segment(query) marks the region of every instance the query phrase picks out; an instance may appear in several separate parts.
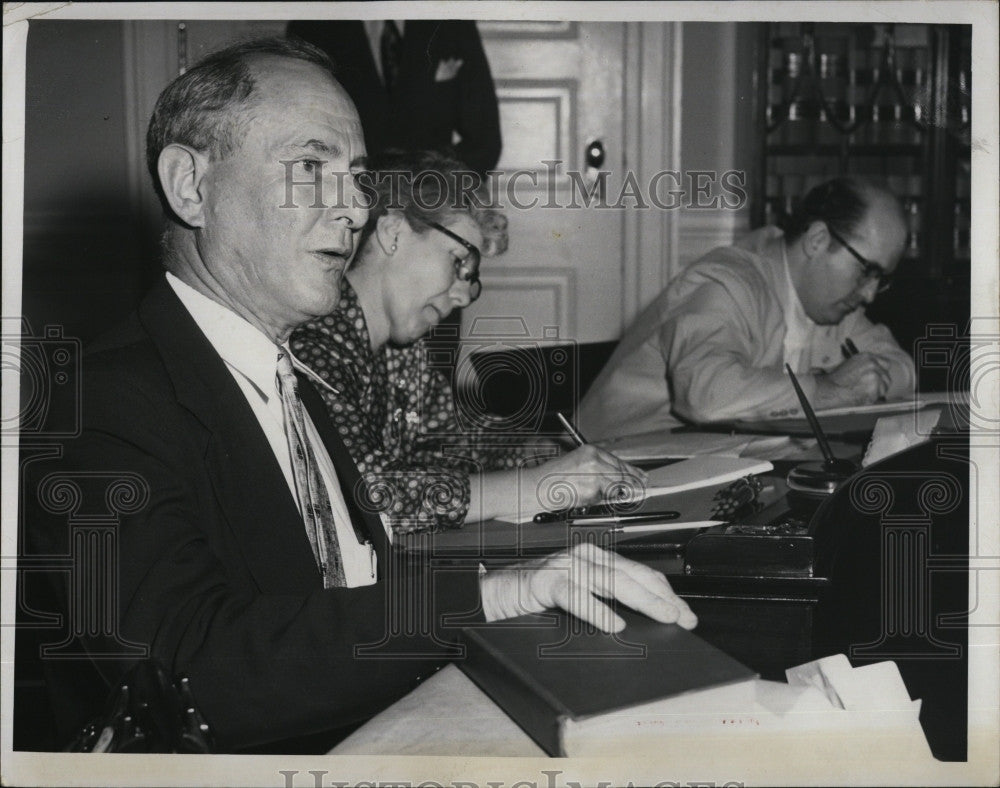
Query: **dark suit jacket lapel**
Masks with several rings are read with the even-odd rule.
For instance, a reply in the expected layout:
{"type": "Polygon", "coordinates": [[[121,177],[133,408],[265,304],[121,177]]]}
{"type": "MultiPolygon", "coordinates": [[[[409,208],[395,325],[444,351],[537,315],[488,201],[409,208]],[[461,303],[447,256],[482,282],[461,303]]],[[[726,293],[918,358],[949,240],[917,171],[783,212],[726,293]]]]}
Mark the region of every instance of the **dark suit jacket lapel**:
{"type": "Polygon", "coordinates": [[[168,284],[163,280],[145,299],[139,310],[140,319],[160,351],[180,404],[189,410],[206,429],[206,466],[222,512],[260,589],[287,592],[309,591],[322,582],[300,516],[284,476],[252,409],[226,366],[168,284]]]}

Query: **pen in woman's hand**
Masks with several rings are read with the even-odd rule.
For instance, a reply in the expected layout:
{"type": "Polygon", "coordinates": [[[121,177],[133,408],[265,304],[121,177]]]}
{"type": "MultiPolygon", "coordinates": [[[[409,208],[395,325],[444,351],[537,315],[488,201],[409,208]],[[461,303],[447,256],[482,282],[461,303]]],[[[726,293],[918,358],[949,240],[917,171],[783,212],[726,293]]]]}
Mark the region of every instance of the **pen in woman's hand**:
{"type": "Polygon", "coordinates": [[[850,338],[846,338],[840,347],[845,360],[850,358],[858,354],[859,350],[850,338]]]}
{"type": "Polygon", "coordinates": [[[561,412],[557,412],[556,416],[567,433],[578,447],[581,447],[588,444],[583,436],[569,421],[561,412]]]}

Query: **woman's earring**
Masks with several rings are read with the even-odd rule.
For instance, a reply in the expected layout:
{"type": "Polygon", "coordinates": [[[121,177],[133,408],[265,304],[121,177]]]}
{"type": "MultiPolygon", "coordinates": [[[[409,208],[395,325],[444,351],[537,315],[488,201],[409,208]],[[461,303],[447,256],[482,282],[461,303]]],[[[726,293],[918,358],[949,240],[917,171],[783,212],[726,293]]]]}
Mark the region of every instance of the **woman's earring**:
{"type": "Polygon", "coordinates": [[[396,240],[398,240],[398,235],[397,238],[392,244],[390,248],[390,253],[394,253],[396,252],[398,247],[397,244],[396,240]]]}

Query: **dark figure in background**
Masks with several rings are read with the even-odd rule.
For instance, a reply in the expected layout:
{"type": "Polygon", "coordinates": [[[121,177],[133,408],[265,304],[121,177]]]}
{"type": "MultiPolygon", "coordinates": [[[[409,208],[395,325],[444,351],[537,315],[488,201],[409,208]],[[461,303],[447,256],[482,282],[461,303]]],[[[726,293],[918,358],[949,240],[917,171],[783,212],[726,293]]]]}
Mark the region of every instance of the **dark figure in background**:
{"type": "Polygon", "coordinates": [[[498,164],[501,148],[499,113],[493,81],[475,22],[426,20],[388,21],[339,20],[335,21],[294,21],[289,24],[288,33],[314,44],[329,54],[337,67],[338,80],[354,102],[362,122],[369,153],[378,153],[389,147],[407,150],[433,150],[454,156],[481,176],[498,164]]]}

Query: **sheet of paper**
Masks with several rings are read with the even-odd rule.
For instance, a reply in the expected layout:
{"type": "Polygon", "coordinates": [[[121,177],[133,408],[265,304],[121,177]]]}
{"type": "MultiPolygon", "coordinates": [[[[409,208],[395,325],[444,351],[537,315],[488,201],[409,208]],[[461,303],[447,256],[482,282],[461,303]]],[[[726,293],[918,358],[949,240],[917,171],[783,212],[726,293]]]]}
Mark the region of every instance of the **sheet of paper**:
{"type": "Polygon", "coordinates": [[[686,490],[710,486],[718,486],[751,474],[763,473],[773,469],[771,461],[722,455],[699,455],[680,462],[662,466],[648,472],[648,482],[644,492],[644,497],[677,493],[686,490]]]}
{"type": "Polygon", "coordinates": [[[883,417],[877,421],[870,441],[862,461],[864,467],[918,444],[930,440],[931,433],[941,417],[941,410],[937,408],[928,408],[917,412],[883,417]]]}
{"type": "MultiPolygon", "coordinates": [[[[706,487],[717,487],[748,475],[762,473],[774,469],[770,461],[724,455],[703,455],[649,470],[647,486],[641,492],[641,497],[620,499],[622,504],[664,495],[669,495],[706,487]]],[[[536,511],[523,511],[494,518],[501,521],[520,524],[532,521],[536,511]]]]}
{"type": "Polygon", "coordinates": [[[629,462],[671,457],[675,458],[679,457],[683,458],[706,454],[739,456],[754,439],[747,435],[737,436],[714,432],[684,432],[674,433],[667,429],[600,441],[599,446],[613,453],[620,458],[629,462]]]}

